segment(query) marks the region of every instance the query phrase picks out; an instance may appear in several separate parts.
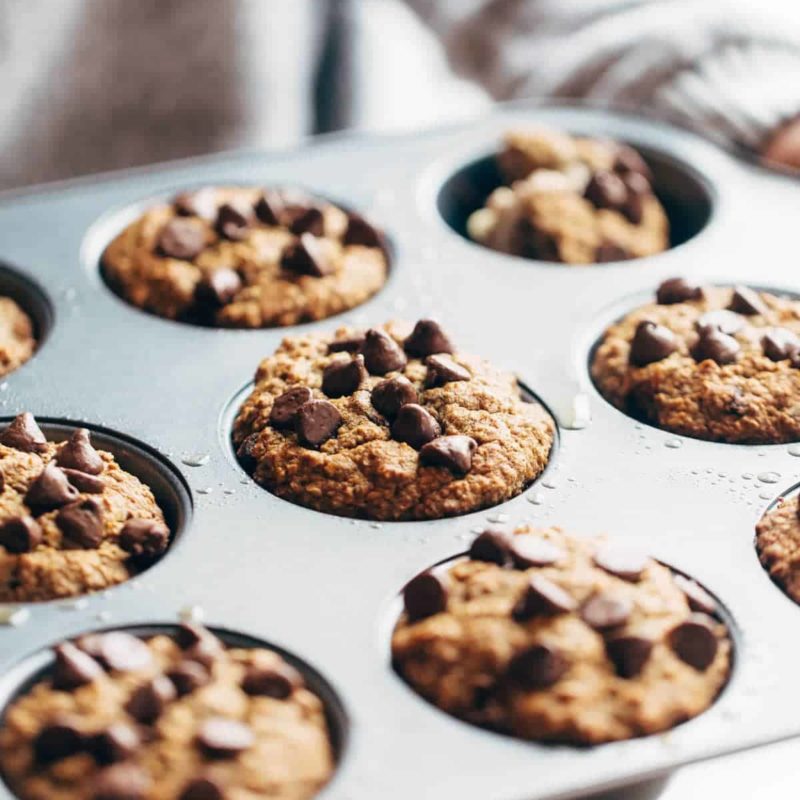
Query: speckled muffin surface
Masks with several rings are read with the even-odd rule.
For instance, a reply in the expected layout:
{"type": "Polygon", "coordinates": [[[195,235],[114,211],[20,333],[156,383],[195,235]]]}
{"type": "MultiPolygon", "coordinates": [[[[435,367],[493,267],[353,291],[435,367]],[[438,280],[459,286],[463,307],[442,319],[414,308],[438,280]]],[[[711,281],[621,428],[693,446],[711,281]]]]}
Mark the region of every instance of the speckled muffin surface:
{"type": "Polygon", "coordinates": [[[783,501],[767,512],[756,527],[756,547],[761,564],[772,578],[792,600],[800,604],[800,504],[798,496],[783,501]]]}
{"type": "Polygon", "coordinates": [[[666,281],[658,288],[656,301],[636,309],[608,328],[595,352],[590,372],[599,390],[615,406],[641,420],[676,433],[707,440],[735,443],[782,443],[800,440],[800,301],[743,287],[700,287],[678,278],[666,281]]]}
{"type": "Polygon", "coordinates": [[[313,509],[344,516],[382,520],[432,519],[462,514],[493,505],[515,496],[544,470],[554,439],[554,422],[539,404],[523,402],[515,378],[481,359],[459,351],[434,320],[421,320],[413,327],[398,322],[365,331],[341,328],[334,334],[286,338],[274,354],[262,360],[255,377],[255,388],[242,406],[234,423],[233,438],[242,464],[257,482],[278,496],[313,509]]]}
{"type": "Polygon", "coordinates": [[[416,576],[404,589],[404,610],[392,637],[392,656],[396,670],[419,694],[443,710],[466,721],[524,739],[595,745],[664,731],[705,711],[713,702],[729,677],[732,647],[725,624],[718,619],[715,600],[698,585],[653,560],[600,539],[577,539],[556,528],[507,530],[494,525],[475,538],[468,556],[416,576]]]}
{"type": "Polygon", "coordinates": [[[314,796],[333,773],[332,750],[322,701],[306,687],[302,675],[278,654],[266,648],[227,648],[211,631],[187,624],[174,635],[160,634],[144,640],[122,631],[88,635],[55,647],[55,664],[49,675],[9,706],[0,735],[0,761],[5,779],[21,800],[223,800],[305,800],[314,796]]]}
{"type": "Polygon", "coordinates": [[[107,588],[124,581],[156,561],[169,546],[170,531],[150,489],[120,467],[111,453],[94,449],[87,429],[76,429],[64,443],[49,443],[29,412],[19,416],[0,433],[0,602],[21,601],[42,601],[70,597],[107,588]]]}
{"type": "Polygon", "coordinates": [[[611,141],[572,136],[558,131],[534,128],[509,131],[497,159],[500,170],[508,184],[493,190],[483,207],[470,216],[466,227],[470,238],[496,250],[533,259],[571,264],[587,264],[625,260],[654,254],[669,248],[669,223],[664,209],[652,190],[650,169],[639,153],[629,146],[611,141]]]}
{"type": "Polygon", "coordinates": [[[109,244],[102,256],[102,272],[112,289],[130,303],[161,317],[217,327],[250,328],[285,326],[332,316],[365,302],[384,285],[388,268],[383,235],[359,215],[349,214],[330,203],[293,190],[222,187],[209,187],[176,196],[171,204],[164,203],[148,209],[109,244]]]}
{"type": "Polygon", "coordinates": [[[27,313],[13,300],[7,297],[0,297],[0,377],[15,370],[31,358],[36,348],[33,323],[27,313]]]}

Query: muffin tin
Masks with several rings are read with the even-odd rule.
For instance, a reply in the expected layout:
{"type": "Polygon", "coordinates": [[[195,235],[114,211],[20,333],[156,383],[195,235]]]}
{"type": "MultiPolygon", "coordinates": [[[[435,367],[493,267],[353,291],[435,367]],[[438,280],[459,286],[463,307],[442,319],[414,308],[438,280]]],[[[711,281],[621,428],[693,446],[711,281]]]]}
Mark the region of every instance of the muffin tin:
{"type": "Polygon", "coordinates": [[[0,629],[0,704],[7,701],[49,644],[90,629],[173,623],[181,613],[203,613],[208,624],[271,642],[317,670],[330,683],[330,703],[341,703],[349,734],[337,774],[321,796],[333,800],[453,796],[507,800],[560,797],[651,777],[692,761],[800,734],[795,708],[800,700],[796,674],[800,651],[792,636],[800,611],[764,574],[753,548],[753,527],[770,501],[800,480],[800,463],[785,446],[752,447],[695,441],[640,425],[606,403],[591,384],[587,367],[590,350],[608,321],[640,303],[665,278],[684,273],[702,282],[750,282],[787,290],[800,288],[794,275],[796,183],[738,161],[690,134],[632,117],[587,109],[509,107],[483,121],[422,135],[368,139],[338,135],[289,154],[233,153],[0,196],[0,289],[13,286],[49,337],[34,358],[0,384],[0,415],[7,419],[27,409],[49,425],[81,423],[116,432],[138,446],[129,467],[146,480],[150,469],[172,476],[177,518],[186,520],[179,538],[156,567],[111,591],[76,600],[0,610],[15,623],[0,629]],[[538,745],[487,732],[450,718],[415,695],[392,671],[388,652],[400,588],[419,570],[460,553],[485,521],[507,519],[589,534],[604,532],[647,548],[653,556],[697,579],[722,600],[733,622],[737,661],[729,684],[710,711],[664,735],[590,748],[538,745]],[[260,359],[291,333],[428,315],[439,319],[459,346],[515,371],[553,413],[561,429],[549,470],[522,496],[483,512],[433,522],[373,523],[327,516],[278,499],[254,484],[236,463],[229,437],[231,420],[260,359]],[[112,294],[99,275],[98,258],[107,242],[148,201],[194,184],[234,183],[299,184],[374,217],[389,234],[394,260],[387,285],[367,303],[339,317],[293,328],[253,331],[204,329],[163,320],[133,308],[112,294]],[[645,152],[656,167],[656,187],[673,215],[676,248],[647,259],[588,267],[565,267],[494,253],[459,236],[470,203],[470,177],[492,183],[490,156],[506,128],[534,122],[627,141],[645,152]]]}

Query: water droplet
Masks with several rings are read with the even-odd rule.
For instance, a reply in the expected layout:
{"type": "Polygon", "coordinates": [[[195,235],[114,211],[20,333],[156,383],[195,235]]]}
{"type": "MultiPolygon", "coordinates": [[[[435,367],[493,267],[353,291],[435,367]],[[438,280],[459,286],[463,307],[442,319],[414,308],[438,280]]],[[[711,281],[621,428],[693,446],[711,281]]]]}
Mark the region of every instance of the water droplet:
{"type": "Polygon", "coordinates": [[[79,598],[79,599],[68,601],[61,604],[59,606],[60,609],[66,611],[80,610],[85,608],[89,605],[89,601],[85,598],[79,598]]]}
{"type": "Polygon", "coordinates": [[[184,606],[180,611],[178,615],[181,620],[185,622],[202,622],[205,618],[205,611],[201,606],[197,605],[184,606]]]}
{"type": "Polygon", "coordinates": [[[754,474],[750,473],[746,472],[741,475],[742,480],[752,480],[754,476],[752,475],[754,474]]]}
{"type": "Polygon", "coordinates": [[[571,407],[563,423],[565,428],[573,430],[579,430],[588,426],[591,421],[591,412],[589,399],[588,395],[582,393],[575,396],[572,401],[571,407]]]}
{"type": "Polygon", "coordinates": [[[202,467],[209,463],[210,459],[210,455],[207,453],[192,453],[185,456],[181,459],[182,463],[190,467],[202,467]]]}
{"type": "Polygon", "coordinates": [[[9,625],[14,627],[18,627],[26,623],[30,616],[30,611],[28,608],[10,605],[12,606],[8,606],[0,607],[0,625],[9,625]]]}
{"type": "Polygon", "coordinates": [[[794,443],[789,446],[787,450],[788,454],[796,457],[800,457],[800,443],[794,443]]]}
{"type": "Polygon", "coordinates": [[[378,522],[372,522],[369,527],[373,529],[378,530],[382,529],[382,524],[378,522]]]}
{"type": "Polygon", "coordinates": [[[554,479],[550,478],[551,479],[546,479],[541,482],[541,485],[545,488],[553,490],[557,488],[558,484],[554,479]]]}
{"type": "Polygon", "coordinates": [[[533,492],[525,496],[529,503],[536,505],[540,505],[545,502],[543,493],[537,492],[533,492]]]}
{"type": "Polygon", "coordinates": [[[683,442],[679,439],[669,439],[664,442],[664,446],[670,449],[678,449],[682,447],[683,442]]]}
{"type": "Polygon", "coordinates": [[[509,519],[509,515],[504,513],[494,513],[487,517],[488,521],[494,523],[506,523],[509,519]]]}
{"type": "Polygon", "coordinates": [[[725,472],[721,471],[717,473],[718,477],[725,478],[723,477],[727,477],[727,473],[725,472]]]}
{"type": "Polygon", "coordinates": [[[780,479],[780,473],[773,471],[766,471],[758,474],[757,479],[761,482],[767,484],[773,484],[777,483],[780,479]]]}
{"type": "Polygon", "coordinates": [[[239,483],[242,485],[248,485],[250,484],[250,480],[248,478],[244,478],[239,481],[239,483]]]}
{"type": "Polygon", "coordinates": [[[204,487],[200,488],[197,488],[196,490],[198,494],[205,495],[211,494],[213,491],[213,487],[204,487]]]}
{"type": "Polygon", "coordinates": [[[772,494],[771,493],[766,491],[761,491],[758,496],[759,498],[764,500],[768,500],[772,498],[772,494]]]}
{"type": "Polygon", "coordinates": [[[106,622],[110,620],[112,616],[111,612],[107,610],[98,612],[95,616],[96,620],[103,622],[106,622]]]}

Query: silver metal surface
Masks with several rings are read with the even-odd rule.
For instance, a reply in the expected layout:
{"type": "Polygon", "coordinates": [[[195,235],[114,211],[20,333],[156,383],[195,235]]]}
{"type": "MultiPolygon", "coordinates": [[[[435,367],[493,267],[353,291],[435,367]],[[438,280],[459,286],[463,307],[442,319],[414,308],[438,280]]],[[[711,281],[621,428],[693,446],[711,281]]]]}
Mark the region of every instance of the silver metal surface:
{"type": "Polygon", "coordinates": [[[189,485],[194,507],[177,544],[158,565],[134,581],[80,602],[33,605],[26,624],[0,628],[0,673],[59,639],[96,627],[173,622],[188,606],[201,606],[209,623],[274,643],[316,668],[338,693],[350,720],[350,740],[336,777],[323,796],[329,800],[435,798],[518,800],[567,796],[661,774],[682,764],[800,733],[797,630],[800,612],[770,581],[759,565],[752,544],[754,524],[775,496],[800,481],[800,461],[783,446],[755,447],[706,443],[643,427],[606,404],[588,380],[587,353],[607,322],[648,297],[659,280],[680,273],[705,281],[742,281],[800,290],[796,251],[797,183],[738,162],[691,135],[626,116],[587,110],[510,108],[487,120],[422,136],[371,139],[338,137],[287,155],[244,153],[204,158],[0,198],[0,260],[41,284],[54,312],[49,336],[35,358],[0,384],[0,415],[31,409],[38,417],[89,423],[132,438],[159,452],[189,485]],[[537,745],[490,733],[454,720],[418,698],[391,670],[388,656],[397,592],[415,572],[463,550],[472,530],[498,514],[587,534],[603,532],[647,547],[653,555],[698,579],[723,600],[736,623],[736,665],[730,684],[710,711],[664,735],[593,748],[537,745]],[[563,429],[550,474],[522,496],[482,513],[439,521],[378,524],[330,517],[280,500],[252,483],[235,462],[229,442],[230,422],[260,359],[291,333],[420,316],[439,317],[460,346],[515,370],[567,427],[586,402],[593,419],[583,430],[563,429]],[[299,183],[373,215],[387,230],[395,247],[392,274],[383,292],[353,312],[320,323],[263,331],[210,330],[174,323],[141,312],[112,295],[98,275],[98,256],[110,238],[148,199],[205,182],[299,183]],[[680,208],[708,194],[711,211],[707,226],[688,242],[658,256],[616,265],[563,268],[493,253],[461,238],[444,222],[437,207],[438,190],[456,170],[493,152],[506,127],[532,121],[629,141],[660,160],[680,208]],[[696,182],[681,201],[681,185],[696,182]]]}

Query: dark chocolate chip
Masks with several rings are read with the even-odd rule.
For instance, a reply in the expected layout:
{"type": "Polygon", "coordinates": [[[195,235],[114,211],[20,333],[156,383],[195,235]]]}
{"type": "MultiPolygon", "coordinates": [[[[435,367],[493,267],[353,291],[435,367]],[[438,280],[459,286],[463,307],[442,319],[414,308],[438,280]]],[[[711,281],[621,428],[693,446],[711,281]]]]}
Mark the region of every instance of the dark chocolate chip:
{"type": "Polygon", "coordinates": [[[385,244],[382,232],[371,224],[361,215],[354,213],[350,213],[348,217],[348,223],[343,240],[345,245],[357,245],[374,248],[383,248],[385,244]]]}
{"type": "Polygon", "coordinates": [[[270,425],[275,428],[281,428],[294,427],[300,407],[312,400],[313,396],[311,389],[304,386],[294,386],[285,391],[275,399],[270,413],[269,420],[270,425]]]}
{"type": "Polygon", "coordinates": [[[442,466],[457,474],[466,474],[470,470],[474,453],[478,446],[476,441],[469,436],[461,435],[448,435],[439,437],[423,445],[420,451],[420,464],[432,466],[442,466]]]}
{"type": "Polygon", "coordinates": [[[81,731],[69,720],[65,718],[52,722],[41,729],[32,742],[35,759],[38,764],[47,765],[76,754],[82,751],[85,745],[85,739],[81,731]]]}
{"type": "Polygon", "coordinates": [[[295,689],[301,688],[304,684],[302,677],[296,669],[283,661],[274,665],[268,666],[251,665],[246,671],[242,681],[242,689],[248,694],[254,696],[266,696],[276,699],[287,699],[295,689]]]}
{"type": "Polygon", "coordinates": [[[67,477],[68,481],[72,485],[80,492],[95,494],[99,494],[103,492],[105,487],[105,481],[100,477],[77,470],[69,468],[62,468],[62,470],[67,477]]]}
{"type": "Polygon", "coordinates": [[[410,403],[401,407],[391,427],[391,434],[395,440],[406,443],[418,450],[424,445],[441,434],[441,429],[439,424],[436,420],[428,411],[418,404],[410,403]]]}
{"type": "Polygon", "coordinates": [[[70,484],[64,472],[51,460],[36,479],[29,485],[24,499],[26,504],[38,514],[58,508],[75,500],[79,495],[78,490],[70,484]]]}
{"type": "Polygon", "coordinates": [[[692,350],[692,357],[698,362],[710,359],[721,365],[730,364],[737,360],[741,347],[735,338],[717,329],[705,328],[701,331],[700,337],[692,350]]]}
{"type": "Polygon", "coordinates": [[[125,705],[125,710],[141,724],[151,724],[157,720],[167,705],[176,698],[177,692],[172,682],[165,675],[158,675],[138,687],[133,691],[125,705]]]}
{"type": "Polygon", "coordinates": [[[210,776],[201,776],[190,779],[183,789],[177,800],[224,800],[224,791],[220,783],[210,776]]]}
{"type": "Polygon", "coordinates": [[[523,256],[528,258],[557,263],[561,262],[561,258],[558,239],[552,235],[533,226],[528,219],[522,218],[516,226],[516,237],[519,242],[518,248],[523,256]]]}
{"type": "Polygon", "coordinates": [[[549,616],[569,612],[575,609],[577,604],[573,597],[560,586],[541,575],[532,574],[530,577],[525,590],[512,611],[513,618],[520,623],[537,616],[549,616]]]}
{"type": "Polygon", "coordinates": [[[134,727],[124,722],[114,722],[104,730],[94,735],[88,742],[88,748],[99,765],[108,765],[125,761],[135,754],[141,743],[140,736],[134,727]]]}
{"type": "Polygon", "coordinates": [[[150,790],[152,783],[146,772],[138,765],[128,762],[124,762],[105,768],[97,773],[90,786],[90,800],[145,800],[150,790]]]}
{"type": "Polygon", "coordinates": [[[280,192],[267,189],[262,194],[254,207],[255,213],[259,220],[267,225],[275,226],[280,225],[285,211],[285,203],[283,197],[280,192]]]}
{"type": "Polygon", "coordinates": [[[594,261],[597,263],[606,263],[627,260],[631,258],[631,253],[623,247],[612,242],[603,242],[595,249],[594,261]]]}
{"type": "Polygon", "coordinates": [[[656,293],[657,304],[668,305],[686,302],[700,299],[704,296],[702,288],[681,277],[676,277],[662,282],[658,287],[656,293]]]}
{"type": "Polygon", "coordinates": [[[238,207],[235,203],[228,202],[220,206],[218,210],[215,227],[220,236],[233,241],[241,241],[247,236],[251,223],[251,218],[247,209],[238,207]]]}
{"type": "Polygon", "coordinates": [[[101,665],[90,656],[69,642],[65,642],[55,648],[55,663],[52,675],[52,685],[54,689],[69,691],[89,683],[100,677],[104,673],[101,665]]]}
{"type": "Polygon", "coordinates": [[[196,661],[209,669],[225,648],[220,640],[212,633],[202,626],[192,623],[184,623],[179,628],[176,634],[176,641],[183,650],[185,659],[196,661]]]}
{"type": "Polygon", "coordinates": [[[602,630],[619,626],[627,622],[632,610],[632,603],[627,597],[606,592],[599,592],[594,594],[586,601],[581,609],[581,616],[585,623],[595,629],[602,630]]]}
{"type": "Polygon", "coordinates": [[[126,672],[143,670],[150,666],[153,659],[149,648],[141,639],[123,631],[112,631],[107,633],[89,634],[80,638],[76,643],[79,648],[90,655],[107,670],[112,671],[126,672]]]}
{"type": "Polygon", "coordinates": [[[246,437],[239,446],[236,452],[237,458],[242,468],[249,472],[253,471],[257,464],[257,460],[255,452],[260,436],[259,432],[254,432],[246,437]]]}
{"type": "Polygon", "coordinates": [[[300,442],[311,447],[317,447],[334,436],[343,422],[343,418],[335,406],[326,400],[311,400],[300,407],[297,415],[296,429],[300,442]]]}
{"type": "Polygon", "coordinates": [[[672,649],[681,660],[700,671],[706,670],[714,660],[718,649],[718,642],[714,629],[714,620],[704,614],[694,612],[687,620],[675,626],[668,635],[668,640],[672,649]]]}
{"type": "Polygon", "coordinates": [[[204,665],[197,661],[187,660],[183,660],[177,664],[174,668],[167,672],[167,677],[172,681],[177,693],[181,697],[191,693],[209,683],[210,679],[210,674],[208,670],[204,665]]]}
{"type": "Polygon", "coordinates": [[[715,614],[717,610],[717,604],[713,597],[695,582],[682,575],[677,574],[673,576],[675,585],[682,591],[686,598],[689,606],[693,611],[700,612],[711,615],[715,614]]]}
{"type": "Polygon", "coordinates": [[[206,244],[206,230],[202,222],[196,219],[179,217],[172,219],[164,225],[159,234],[157,241],[157,252],[161,255],[171,258],[190,261],[200,254],[204,249],[206,244]]]}
{"type": "Polygon", "coordinates": [[[739,285],[734,288],[729,307],[733,312],[746,315],[762,315],[767,312],[767,308],[757,292],[745,286],[739,285]]]}
{"type": "Polygon", "coordinates": [[[289,226],[292,233],[299,235],[307,233],[317,237],[323,236],[324,232],[324,216],[321,210],[315,207],[310,207],[296,214],[291,221],[289,226]]]}
{"type": "Polygon", "coordinates": [[[418,402],[418,394],[412,383],[405,376],[400,375],[382,381],[375,385],[371,393],[371,401],[374,408],[388,419],[393,419],[403,405],[418,402]]]}
{"type": "Polygon", "coordinates": [[[43,532],[37,521],[28,515],[24,515],[10,518],[0,523],[0,544],[8,553],[17,554],[33,551],[42,540],[43,532]]]}
{"type": "Polygon", "coordinates": [[[208,757],[222,759],[235,757],[240,753],[246,750],[253,744],[254,738],[252,730],[245,724],[236,720],[219,717],[214,717],[206,720],[201,726],[197,735],[198,744],[208,757]]]}
{"type": "Polygon", "coordinates": [[[137,560],[148,561],[158,558],[168,547],[170,532],[166,525],[156,520],[150,519],[131,519],[125,523],[119,533],[118,540],[119,546],[137,560]]]}
{"type": "Polygon", "coordinates": [[[61,509],[54,520],[63,534],[63,546],[67,548],[82,549],[93,549],[98,547],[102,541],[104,532],[102,510],[97,501],[92,498],[85,498],[69,504],[61,509]]]}
{"type": "Polygon", "coordinates": [[[5,478],[4,474],[1,469],[0,472],[0,493],[4,492],[5,486],[5,478]]]}
{"type": "Polygon", "coordinates": [[[516,684],[526,689],[538,689],[545,688],[554,684],[569,670],[570,663],[566,656],[557,648],[542,644],[536,644],[516,654],[510,661],[507,672],[510,679],[516,684]]]}
{"type": "Polygon", "coordinates": [[[634,149],[627,145],[619,145],[617,151],[613,167],[614,171],[622,175],[633,173],[641,175],[650,182],[652,181],[652,173],[649,167],[640,154],[634,149]]]}
{"type": "Polygon", "coordinates": [[[619,176],[611,172],[600,170],[593,175],[587,185],[583,196],[597,208],[618,210],[624,207],[628,196],[627,188],[619,176]]]}
{"type": "Polygon", "coordinates": [[[323,277],[334,272],[335,266],[324,246],[323,241],[308,233],[303,233],[298,241],[290,245],[284,252],[281,259],[281,266],[286,270],[298,275],[306,275],[314,277],[323,277]]]}
{"type": "Polygon", "coordinates": [[[58,451],[55,460],[58,466],[75,470],[92,475],[97,475],[104,471],[104,462],[100,455],[91,444],[89,431],[84,428],[77,428],[58,451]]]}
{"type": "Polygon", "coordinates": [[[358,390],[364,380],[367,376],[363,356],[357,355],[348,362],[335,361],[326,366],[323,372],[322,384],[321,388],[323,393],[329,397],[336,398],[351,395],[358,390]]]}
{"type": "Polygon", "coordinates": [[[701,333],[706,330],[718,330],[726,334],[730,335],[734,334],[743,328],[745,324],[745,320],[740,315],[725,309],[719,309],[707,312],[699,317],[695,324],[696,329],[701,333]]]}
{"type": "Polygon", "coordinates": [[[354,353],[360,350],[363,345],[365,339],[364,335],[355,335],[350,337],[336,340],[328,344],[328,353],[341,352],[347,352],[354,353]]]}
{"type": "Polygon", "coordinates": [[[772,328],[762,337],[761,342],[764,353],[767,357],[773,361],[778,361],[790,358],[800,350],[800,339],[793,331],[783,328],[772,328]]]}
{"type": "Polygon", "coordinates": [[[34,416],[29,412],[24,412],[16,417],[0,434],[0,444],[25,452],[34,453],[44,453],[48,448],[46,438],[36,422],[34,416]]]}
{"type": "Polygon", "coordinates": [[[493,563],[503,566],[508,565],[510,558],[509,548],[513,535],[508,529],[492,526],[482,531],[472,542],[469,552],[470,560],[493,563]]]}
{"type": "Polygon", "coordinates": [[[628,581],[634,582],[639,580],[649,561],[648,557],[640,553],[617,546],[605,546],[594,554],[593,560],[596,566],[613,575],[628,581]]]}
{"type": "Polygon", "coordinates": [[[512,537],[510,547],[510,554],[516,568],[525,569],[532,567],[540,567],[552,565],[564,557],[563,550],[551,542],[535,534],[523,534],[512,537]]]}
{"type": "Polygon", "coordinates": [[[199,305],[215,309],[231,303],[242,286],[241,276],[234,270],[226,267],[221,267],[205,274],[195,287],[194,299],[199,305]]]}
{"type": "Polygon", "coordinates": [[[643,366],[663,360],[673,353],[678,349],[678,341],[675,335],[670,329],[650,321],[646,320],[639,323],[632,341],[630,351],[630,362],[636,366],[643,366]]]}
{"type": "Polygon", "coordinates": [[[404,350],[411,356],[422,358],[432,355],[443,353],[451,354],[455,352],[453,344],[436,321],[429,319],[422,319],[417,322],[412,332],[404,341],[404,350]]]}
{"type": "Polygon", "coordinates": [[[619,635],[606,640],[606,651],[609,658],[615,666],[616,673],[622,678],[633,678],[640,674],[650,656],[654,643],[649,639],[640,636],[630,635],[619,635]]]}
{"type": "Polygon", "coordinates": [[[425,385],[429,388],[440,387],[450,382],[463,381],[467,381],[471,379],[471,373],[465,368],[456,362],[449,355],[441,354],[436,354],[426,358],[427,373],[425,385]]]}
{"type": "Polygon", "coordinates": [[[389,372],[402,369],[407,364],[407,359],[403,351],[393,338],[384,331],[372,328],[366,332],[364,343],[361,350],[365,360],[365,365],[369,373],[373,375],[384,375],[389,372]]]}
{"type": "Polygon", "coordinates": [[[217,191],[209,186],[198,190],[181,193],[174,198],[173,204],[177,213],[183,216],[196,216],[211,222],[215,220],[217,215],[217,191]]]}
{"type": "Polygon", "coordinates": [[[217,638],[206,628],[193,622],[185,622],[180,625],[175,635],[176,642],[180,648],[184,650],[198,643],[209,637],[217,638]]]}
{"type": "Polygon", "coordinates": [[[639,225],[642,221],[644,213],[644,195],[636,191],[628,191],[627,200],[620,210],[629,222],[635,225],[639,225]]]}
{"type": "Polygon", "coordinates": [[[444,579],[432,571],[426,571],[418,575],[406,584],[403,591],[404,607],[409,620],[413,622],[444,611],[447,606],[448,590],[444,579]]]}

